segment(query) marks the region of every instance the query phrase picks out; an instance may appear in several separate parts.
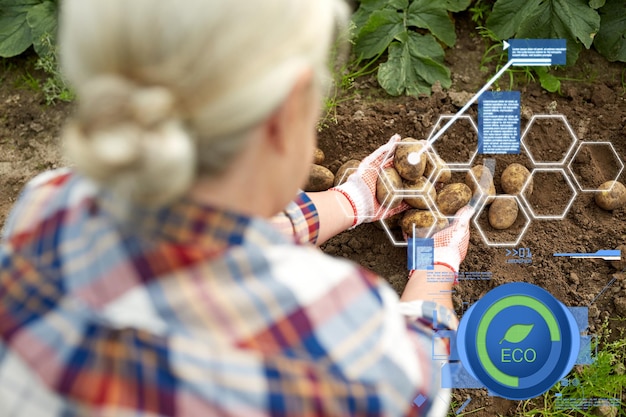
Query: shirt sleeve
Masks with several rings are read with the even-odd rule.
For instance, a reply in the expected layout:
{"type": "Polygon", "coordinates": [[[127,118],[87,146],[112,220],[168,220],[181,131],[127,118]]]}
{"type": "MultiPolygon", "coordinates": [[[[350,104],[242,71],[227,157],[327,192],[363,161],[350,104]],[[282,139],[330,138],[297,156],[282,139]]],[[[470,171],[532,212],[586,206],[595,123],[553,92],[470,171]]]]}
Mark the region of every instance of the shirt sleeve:
{"type": "Polygon", "coordinates": [[[273,217],[270,221],[276,228],[284,234],[293,238],[295,242],[300,244],[309,243],[316,244],[319,232],[319,221],[317,209],[313,203],[305,193],[301,191],[293,201],[288,204],[284,211],[273,217]]]}

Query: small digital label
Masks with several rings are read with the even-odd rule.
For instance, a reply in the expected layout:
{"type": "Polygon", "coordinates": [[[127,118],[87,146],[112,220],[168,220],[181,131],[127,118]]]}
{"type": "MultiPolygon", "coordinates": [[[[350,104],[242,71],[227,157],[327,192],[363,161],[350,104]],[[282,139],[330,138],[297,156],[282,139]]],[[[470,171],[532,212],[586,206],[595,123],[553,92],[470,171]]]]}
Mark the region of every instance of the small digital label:
{"type": "Polygon", "coordinates": [[[520,91],[508,91],[506,92],[485,92],[479,97],[478,110],[478,153],[483,154],[520,154],[520,91]]]}
{"type": "Polygon", "coordinates": [[[508,60],[515,60],[512,65],[517,66],[566,65],[566,39],[511,39],[504,42],[504,49],[508,51],[508,60]]]}
{"type": "Polygon", "coordinates": [[[527,264],[532,264],[532,253],[530,248],[520,248],[518,249],[506,249],[506,253],[505,255],[506,259],[506,263],[527,264]]]}
{"type": "Polygon", "coordinates": [[[408,238],[408,252],[407,256],[408,262],[407,266],[409,270],[434,270],[434,240],[431,238],[408,238]]]}

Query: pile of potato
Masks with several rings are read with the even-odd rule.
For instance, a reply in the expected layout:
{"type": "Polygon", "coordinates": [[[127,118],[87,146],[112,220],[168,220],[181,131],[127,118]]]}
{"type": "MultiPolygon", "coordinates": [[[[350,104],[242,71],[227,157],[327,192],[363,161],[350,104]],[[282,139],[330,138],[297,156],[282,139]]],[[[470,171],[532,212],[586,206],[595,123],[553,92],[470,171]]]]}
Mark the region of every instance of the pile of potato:
{"type": "MultiPolygon", "coordinates": [[[[474,166],[466,175],[464,181],[451,183],[452,173],[448,166],[436,153],[424,149],[425,142],[408,137],[401,140],[396,147],[393,164],[380,172],[376,187],[376,198],[381,205],[388,208],[395,208],[403,201],[412,208],[388,220],[391,227],[398,225],[406,235],[413,235],[415,230],[416,237],[427,237],[428,232],[434,224],[431,234],[441,230],[449,225],[448,217],[453,216],[459,209],[468,204],[473,197],[487,199],[483,202],[489,207],[487,213],[489,224],[495,229],[500,230],[509,229],[516,221],[519,213],[518,198],[525,184],[524,195],[528,199],[533,193],[533,182],[530,171],[524,166],[518,163],[513,163],[507,166],[501,175],[500,185],[504,194],[497,195],[492,173],[483,165],[474,166]],[[430,210],[433,202],[438,210],[430,210]]],[[[335,174],[320,164],[324,163],[324,153],[316,148],[314,164],[312,164],[308,182],[304,189],[309,192],[322,191],[338,185],[347,179],[346,173],[357,168],[360,161],[350,160],[343,164],[335,174]]],[[[598,206],[606,210],[612,210],[626,206],[626,188],[622,183],[615,181],[608,181],[599,186],[599,192],[595,194],[595,200],[598,206]]]]}
{"type": "Polygon", "coordinates": [[[397,207],[403,200],[413,208],[408,210],[398,219],[398,224],[405,234],[425,238],[433,225],[432,234],[448,226],[448,217],[453,216],[461,208],[469,203],[472,198],[476,200],[485,199],[484,203],[489,206],[488,219],[491,226],[495,229],[502,230],[511,227],[516,221],[519,211],[516,195],[520,194],[527,181],[525,192],[528,197],[533,192],[533,186],[529,171],[522,165],[515,163],[508,166],[501,175],[501,185],[505,194],[497,195],[492,173],[483,165],[474,166],[466,175],[463,182],[451,182],[452,174],[446,163],[434,153],[423,151],[423,143],[411,138],[405,138],[397,145],[393,165],[384,169],[379,177],[377,188],[377,200],[384,206],[390,208],[397,207]],[[438,210],[428,210],[432,200],[438,210]],[[430,183],[429,178],[437,183],[430,183]],[[427,195],[431,198],[421,197],[427,195]]]}
{"type": "Polygon", "coordinates": [[[523,165],[516,163],[512,163],[506,167],[501,176],[501,187],[505,194],[499,195],[495,197],[491,200],[488,215],[489,224],[495,229],[501,230],[510,228],[516,221],[519,212],[518,201],[515,197],[521,193],[525,183],[528,182],[524,191],[527,198],[533,193],[533,182],[530,171],[523,165]]]}
{"type": "Polygon", "coordinates": [[[404,212],[398,220],[398,224],[406,234],[412,236],[415,231],[415,237],[427,237],[429,231],[434,224],[432,234],[448,226],[448,220],[445,216],[454,215],[458,210],[469,202],[472,196],[472,191],[466,184],[460,183],[445,184],[451,180],[451,172],[446,163],[435,154],[424,149],[424,143],[412,138],[404,138],[398,144],[395,151],[393,165],[384,169],[379,176],[376,189],[376,196],[379,203],[388,208],[398,207],[403,201],[413,208],[404,212]],[[437,210],[428,210],[433,203],[437,205],[438,210],[442,215],[436,214],[437,210]],[[429,178],[436,181],[436,185],[430,182],[429,178]],[[443,188],[437,192],[438,186],[443,188]]]}

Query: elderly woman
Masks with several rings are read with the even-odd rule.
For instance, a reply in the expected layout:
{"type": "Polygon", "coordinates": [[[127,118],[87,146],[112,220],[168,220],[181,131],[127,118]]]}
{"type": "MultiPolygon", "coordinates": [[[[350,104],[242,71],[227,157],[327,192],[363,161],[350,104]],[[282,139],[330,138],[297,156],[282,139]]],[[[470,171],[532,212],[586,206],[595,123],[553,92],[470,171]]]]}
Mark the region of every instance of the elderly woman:
{"type": "MultiPolygon", "coordinates": [[[[382,218],[373,190],[379,166],[394,144],[392,140],[367,157],[346,184],[323,193],[301,194],[316,142],[315,126],[327,77],[327,57],[337,22],[345,21],[346,9],[340,0],[131,0],[64,0],[62,4],[60,42],[63,69],[79,96],[78,109],[63,133],[65,148],[75,167],[42,174],[27,185],[5,225],[0,252],[0,416],[191,416],[444,415],[450,390],[442,389],[440,364],[431,359],[433,352],[445,354],[447,346],[434,335],[433,327],[454,329],[456,322],[449,293],[451,280],[430,281],[425,271],[412,271],[401,301],[384,280],[350,262],[327,256],[313,245],[355,225],[382,218]]],[[[469,211],[465,211],[454,225],[435,236],[435,271],[454,276],[467,250],[469,211]]]]}

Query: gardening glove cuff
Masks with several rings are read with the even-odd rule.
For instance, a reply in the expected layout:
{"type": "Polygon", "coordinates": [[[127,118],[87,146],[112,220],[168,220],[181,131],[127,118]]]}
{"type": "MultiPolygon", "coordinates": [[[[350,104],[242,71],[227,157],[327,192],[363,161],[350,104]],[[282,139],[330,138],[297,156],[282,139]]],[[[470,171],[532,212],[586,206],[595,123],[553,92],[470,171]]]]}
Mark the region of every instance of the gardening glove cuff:
{"type": "Polygon", "coordinates": [[[447,266],[457,274],[459,270],[460,264],[464,259],[468,250],[470,233],[469,228],[469,223],[474,213],[474,208],[470,206],[466,206],[458,211],[455,216],[455,221],[447,228],[437,233],[433,236],[434,242],[434,264],[438,264],[447,266]]]}

